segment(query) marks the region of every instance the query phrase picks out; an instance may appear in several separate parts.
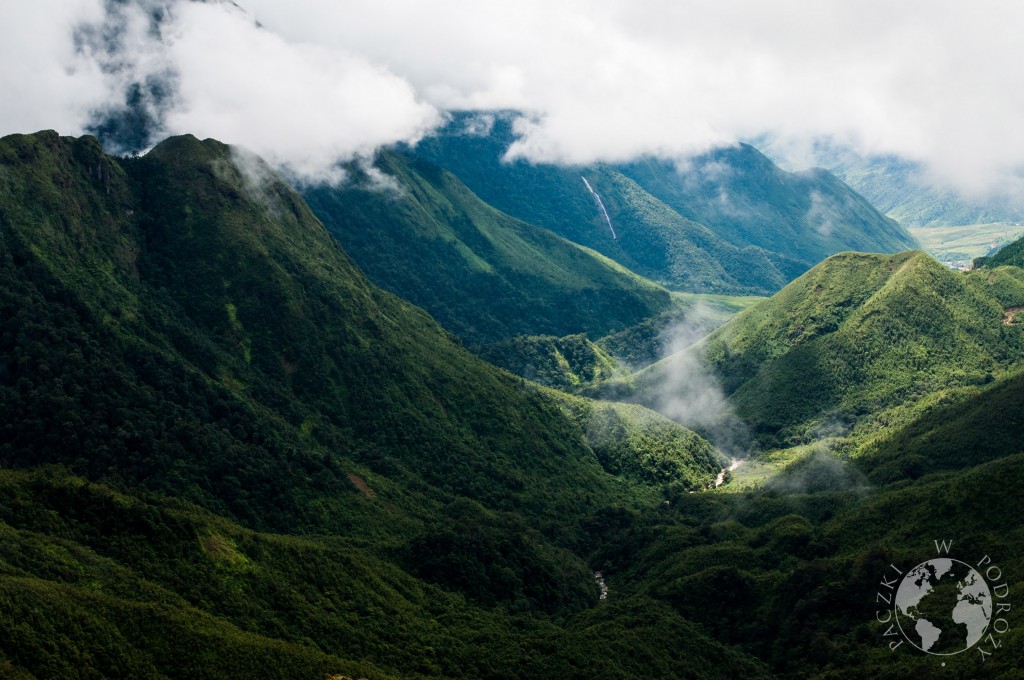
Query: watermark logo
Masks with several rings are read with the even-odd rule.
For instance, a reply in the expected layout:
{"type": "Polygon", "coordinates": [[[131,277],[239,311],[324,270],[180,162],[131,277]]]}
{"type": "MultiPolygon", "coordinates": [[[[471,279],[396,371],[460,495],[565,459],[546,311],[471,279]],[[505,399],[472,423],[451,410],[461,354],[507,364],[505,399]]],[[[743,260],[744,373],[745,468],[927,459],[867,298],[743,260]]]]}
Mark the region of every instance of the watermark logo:
{"type": "Polygon", "coordinates": [[[918,651],[937,656],[952,656],[975,650],[983,662],[1002,646],[1002,637],[1010,628],[1006,615],[1012,608],[1008,600],[1009,586],[1004,579],[1002,570],[987,554],[967,562],[950,556],[953,546],[952,540],[935,540],[936,556],[906,570],[892,563],[879,583],[876,603],[883,606],[876,611],[876,619],[883,627],[883,638],[894,652],[905,643],[918,651]]]}

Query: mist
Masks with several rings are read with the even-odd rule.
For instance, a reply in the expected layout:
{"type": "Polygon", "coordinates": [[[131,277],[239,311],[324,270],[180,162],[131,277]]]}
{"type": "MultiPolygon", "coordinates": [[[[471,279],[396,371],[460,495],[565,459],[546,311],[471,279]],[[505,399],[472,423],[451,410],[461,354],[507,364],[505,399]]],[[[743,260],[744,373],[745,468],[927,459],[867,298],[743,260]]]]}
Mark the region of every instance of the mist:
{"type": "Polygon", "coordinates": [[[712,312],[706,307],[697,303],[683,319],[663,332],[663,359],[640,376],[638,398],[664,415],[702,434],[716,447],[731,458],[741,459],[753,454],[753,445],[748,428],[730,403],[714,370],[703,358],[699,343],[707,334],[709,325],[707,321],[712,312]]]}

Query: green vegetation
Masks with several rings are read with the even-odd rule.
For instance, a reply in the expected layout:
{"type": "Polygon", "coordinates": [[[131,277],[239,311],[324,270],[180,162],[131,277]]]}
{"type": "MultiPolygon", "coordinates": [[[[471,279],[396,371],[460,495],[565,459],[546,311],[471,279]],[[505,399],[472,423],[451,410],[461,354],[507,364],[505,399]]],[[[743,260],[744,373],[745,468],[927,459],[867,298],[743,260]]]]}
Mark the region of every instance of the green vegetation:
{"type": "Polygon", "coordinates": [[[590,386],[629,373],[616,360],[584,335],[580,334],[558,338],[551,336],[523,336],[477,348],[476,353],[488,362],[546,386],[571,391],[583,386],[590,386]]]}
{"type": "Polygon", "coordinates": [[[967,269],[974,259],[987,255],[1024,235],[1024,227],[1006,223],[978,224],[944,227],[918,227],[909,229],[924,250],[948,266],[960,269],[967,269]]]}
{"type": "Polygon", "coordinates": [[[734,147],[718,149],[694,159],[680,171],[673,163],[651,159],[624,166],[621,171],[683,216],[706,225],[727,241],[736,245],[752,245],[812,265],[839,251],[894,252],[917,245],[912,236],[896,222],[883,216],[866,200],[827,171],[816,169],[794,174],[783,171],[752,146],[741,144],[734,147]]]}
{"type": "Polygon", "coordinates": [[[110,159],[92,138],[70,139],[47,132],[0,140],[0,534],[0,673],[17,677],[232,677],[262,674],[297,677],[591,677],[599,672],[636,673],[646,662],[621,653],[635,639],[659,653],[666,675],[680,677],[720,659],[722,676],[761,672],[761,664],[714,642],[662,603],[616,602],[593,612],[599,601],[588,556],[603,519],[662,504],[665,494],[708,484],[719,464],[711,446],[688,431],[642,410],[572,402],[491,367],[471,354],[420,310],[370,285],[296,194],[253,158],[236,168],[236,152],[213,140],[171,138],[140,159],[110,159]],[[639,429],[651,421],[665,440],[639,429]],[[604,432],[593,427],[615,414],[604,432]]]}
{"type": "Polygon", "coordinates": [[[586,434],[587,442],[597,456],[605,470],[609,473],[642,482],[665,484],[667,494],[709,487],[726,459],[705,440],[692,431],[647,408],[634,404],[595,401],[551,391],[552,396],[562,402],[571,418],[577,422],[586,434]]]}
{"type": "MultiPolygon", "coordinates": [[[[953,539],[953,556],[974,563],[988,553],[1013,589],[1024,577],[1024,537],[1015,490],[1024,484],[1023,332],[1005,310],[1024,305],[1024,271],[1010,265],[953,273],[922,253],[833,256],[771,298],[747,307],[690,350],[708,359],[760,442],[779,448],[733,472],[730,493],[704,492],[726,461],[703,437],[639,405],[587,400],[536,385],[485,363],[419,309],[371,285],[299,197],[265,167],[212,140],[173,137],[139,160],[108,158],[93,139],[41,134],[0,139],[0,677],[592,678],[931,677],[936,659],[888,644],[874,595],[890,564],[905,569],[934,556],[933,539],[953,539]],[[598,569],[609,596],[599,601],[598,569]]],[[[583,385],[616,370],[616,346],[649,356],[682,307],[591,343],[585,336],[522,339],[513,356],[534,352],[553,380],[583,385]]],[[[947,659],[946,672],[974,677],[1013,677],[1024,664],[1024,615],[1013,605],[999,649],[982,665],[974,652],[947,659]]],[[[687,321],[695,337],[751,301],[705,298],[703,315],[687,321]]],[[[670,366],[660,362],[630,380],[643,387],[670,366]]]]}
{"type": "Polygon", "coordinates": [[[1004,247],[992,256],[976,260],[976,265],[985,267],[992,268],[1004,265],[1011,265],[1019,267],[1024,267],[1024,237],[1004,247]]]}
{"type": "Polygon", "coordinates": [[[392,152],[380,152],[372,173],[385,173],[395,185],[373,183],[376,175],[358,167],[351,168],[351,181],[340,187],[316,187],[305,190],[305,198],[329,230],[375,283],[427,310],[440,324],[469,343],[495,342],[519,335],[567,335],[586,332],[598,337],[639,323],[674,306],[668,292],[600,255],[502,213],[482,202],[451,174],[423,161],[392,152]]]}
{"type": "MultiPolygon", "coordinates": [[[[1024,355],[1024,337],[1016,327],[1004,324],[1004,308],[1024,292],[1017,277],[1006,272],[984,278],[951,271],[923,253],[908,252],[895,255],[840,254],[826,260],[770,299],[743,312],[687,352],[712,368],[737,411],[766,448],[786,447],[810,442],[836,432],[849,433],[852,442],[909,422],[919,406],[938,391],[987,384],[1024,355]]],[[[653,400],[678,362],[690,359],[670,358],[635,376],[635,390],[641,399],[653,400]]]]}
{"type": "Polygon", "coordinates": [[[763,299],[756,297],[736,297],[720,295],[673,293],[676,306],[673,310],[651,317],[634,326],[593,341],[581,334],[562,337],[544,336],[521,336],[508,340],[469,348],[489,362],[540,384],[570,392],[599,391],[605,382],[624,379],[633,371],[655,362],[670,352],[679,335],[694,338],[702,337],[721,325],[738,312],[763,299]]]}
{"type": "Polygon", "coordinates": [[[829,254],[849,249],[892,252],[914,245],[912,237],[827,173],[785,174],[750,147],[720,151],[693,161],[692,166],[681,171],[674,164],[651,160],[624,166],[562,167],[501,159],[514,137],[511,126],[515,113],[497,113],[486,135],[466,131],[473,114],[456,115],[443,133],[421,141],[415,153],[453,172],[482,199],[509,214],[552,231],[613,258],[631,270],[675,290],[740,294],[771,294],[829,254]],[[582,176],[601,197],[619,238],[613,238],[582,176]]]}

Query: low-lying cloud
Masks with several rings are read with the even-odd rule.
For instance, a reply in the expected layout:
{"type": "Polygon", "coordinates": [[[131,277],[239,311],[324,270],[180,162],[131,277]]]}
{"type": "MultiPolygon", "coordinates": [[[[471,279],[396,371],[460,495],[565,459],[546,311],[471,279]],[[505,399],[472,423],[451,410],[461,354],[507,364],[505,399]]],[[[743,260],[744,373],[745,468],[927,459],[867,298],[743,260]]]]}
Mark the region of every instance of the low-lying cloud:
{"type": "Polygon", "coordinates": [[[511,155],[560,164],[627,160],[643,153],[678,158],[740,140],[769,136],[782,149],[825,137],[865,154],[892,154],[924,164],[929,179],[974,193],[1018,191],[1024,183],[1024,128],[1018,124],[1024,105],[1024,76],[1019,68],[1018,27],[1024,24],[1024,4],[1011,0],[804,2],[799,0],[707,2],[655,0],[494,1],[334,0],[238,0],[245,12],[229,3],[176,0],[42,0],[21,4],[0,29],[5,104],[0,112],[0,132],[54,127],[71,134],[88,128],[93,114],[133,99],[150,106],[160,133],[190,132],[243,144],[298,173],[316,174],[336,158],[347,159],[389,142],[415,140],[436,125],[443,109],[516,109],[525,111],[511,155]],[[168,12],[160,31],[134,30],[118,55],[75,49],[74,34],[84,24],[105,26],[117,12],[168,12]],[[164,80],[173,80],[173,90],[160,91],[164,80]]]}
{"type": "Polygon", "coordinates": [[[729,401],[714,369],[706,363],[697,344],[708,332],[710,311],[697,303],[681,321],[669,328],[662,334],[664,360],[652,367],[651,374],[645,377],[641,374],[640,400],[670,418],[705,435],[716,447],[733,458],[745,458],[752,453],[750,432],[729,401]]]}

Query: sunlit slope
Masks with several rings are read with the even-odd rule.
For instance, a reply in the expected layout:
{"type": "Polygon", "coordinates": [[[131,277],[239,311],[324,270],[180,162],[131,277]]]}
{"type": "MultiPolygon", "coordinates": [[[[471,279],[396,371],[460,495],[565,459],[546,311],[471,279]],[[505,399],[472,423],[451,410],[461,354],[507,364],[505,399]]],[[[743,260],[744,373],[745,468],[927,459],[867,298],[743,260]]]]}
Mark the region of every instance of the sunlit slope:
{"type": "MultiPolygon", "coordinates": [[[[893,424],[921,398],[942,389],[985,384],[1022,356],[1024,339],[1018,327],[1004,325],[1004,309],[1017,287],[998,278],[980,280],[948,269],[921,252],[907,252],[894,255],[840,254],[826,260],[768,300],[745,311],[686,353],[700,357],[720,382],[736,410],[769,443],[799,443],[828,432],[843,432],[852,427],[863,432],[893,424]]],[[[678,359],[669,358],[636,377],[641,390],[655,391],[678,359]]]]}

